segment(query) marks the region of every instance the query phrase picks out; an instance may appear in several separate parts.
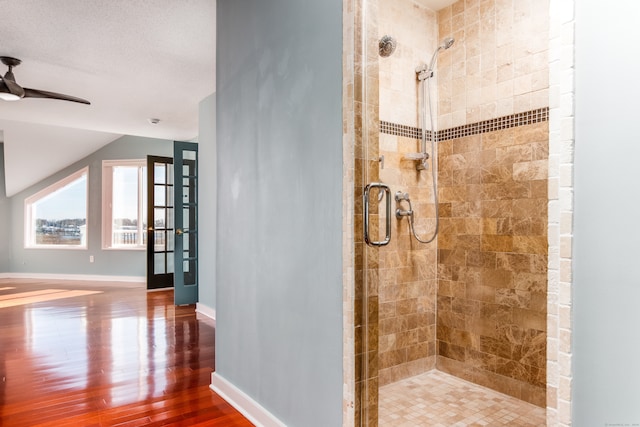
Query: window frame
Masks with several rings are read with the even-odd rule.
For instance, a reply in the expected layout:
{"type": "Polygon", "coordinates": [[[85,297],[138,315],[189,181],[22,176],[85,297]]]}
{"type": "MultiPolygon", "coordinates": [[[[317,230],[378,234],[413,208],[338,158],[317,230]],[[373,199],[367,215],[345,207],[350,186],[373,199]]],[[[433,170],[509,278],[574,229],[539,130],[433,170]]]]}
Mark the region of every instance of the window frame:
{"type": "Polygon", "coordinates": [[[143,184],[143,179],[146,173],[147,163],[147,159],[111,159],[102,161],[102,223],[101,227],[102,233],[101,246],[103,250],[110,250],[141,251],[147,249],[147,245],[144,239],[144,235],[147,231],[143,226],[146,219],[143,214],[144,212],[142,204],[143,196],[147,189],[143,184]],[[113,173],[114,167],[138,167],[138,204],[137,208],[138,212],[138,231],[137,236],[138,242],[134,245],[114,245],[113,240],[113,173]]]}
{"type": "Polygon", "coordinates": [[[24,199],[24,249],[48,249],[71,250],[88,250],[89,220],[89,166],[85,166],[79,170],[65,177],[33,194],[24,199]],[[61,244],[57,245],[49,244],[37,244],[36,242],[33,213],[33,204],[62,189],[77,180],[83,177],[84,176],[86,181],[85,194],[85,233],[84,244],[76,245],[61,244]]]}

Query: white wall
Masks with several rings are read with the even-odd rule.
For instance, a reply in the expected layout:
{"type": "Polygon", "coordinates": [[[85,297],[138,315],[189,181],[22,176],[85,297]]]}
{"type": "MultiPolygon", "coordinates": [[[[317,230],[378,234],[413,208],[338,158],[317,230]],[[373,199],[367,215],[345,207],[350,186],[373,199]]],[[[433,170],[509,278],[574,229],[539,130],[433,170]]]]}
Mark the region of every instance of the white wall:
{"type": "Polygon", "coordinates": [[[640,245],[640,143],[637,135],[640,59],[638,55],[640,43],[640,3],[635,0],[621,0],[605,4],[595,0],[576,1],[575,136],[575,169],[574,258],[574,341],[573,426],[625,426],[640,425],[640,245]]]}

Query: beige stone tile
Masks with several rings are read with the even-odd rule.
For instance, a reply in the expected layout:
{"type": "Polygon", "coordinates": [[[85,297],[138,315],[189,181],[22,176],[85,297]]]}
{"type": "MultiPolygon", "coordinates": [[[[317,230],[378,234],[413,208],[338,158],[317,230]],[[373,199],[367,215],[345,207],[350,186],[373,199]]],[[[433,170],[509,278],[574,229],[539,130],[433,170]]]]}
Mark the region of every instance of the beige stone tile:
{"type": "Polygon", "coordinates": [[[513,248],[515,252],[522,253],[543,254],[547,254],[548,245],[546,236],[515,236],[513,248]]]}
{"type": "Polygon", "coordinates": [[[513,166],[513,177],[514,181],[546,180],[548,176],[548,161],[546,160],[538,160],[529,162],[515,163],[513,166]]]}
{"type": "Polygon", "coordinates": [[[430,371],[419,376],[392,383],[380,388],[379,426],[414,426],[418,425],[441,426],[451,426],[455,425],[466,426],[480,425],[491,426],[537,426],[544,425],[545,415],[544,409],[497,392],[468,382],[439,371],[430,371]]]}
{"type": "Polygon", "coordinates": [[[482,235],[482,250],[492,252],[509,252],[513,251],[513,237],[504,235],[482,235]]]}

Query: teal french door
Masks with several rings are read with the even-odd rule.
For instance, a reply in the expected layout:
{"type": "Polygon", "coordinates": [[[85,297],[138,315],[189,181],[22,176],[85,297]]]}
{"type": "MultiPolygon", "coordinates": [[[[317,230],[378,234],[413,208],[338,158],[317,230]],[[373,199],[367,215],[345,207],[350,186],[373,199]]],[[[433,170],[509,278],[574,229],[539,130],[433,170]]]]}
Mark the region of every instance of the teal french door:
{"type": "Polygon", "coordinates": [[[198,301],[198,178],[197,143],[174,141],[174,183],[173,187],[174,193],[174,225],[175,229],[174,244],[174,255],[175,259],[174,272],[174,301],[175,305],[194,304],[198,301]]]}

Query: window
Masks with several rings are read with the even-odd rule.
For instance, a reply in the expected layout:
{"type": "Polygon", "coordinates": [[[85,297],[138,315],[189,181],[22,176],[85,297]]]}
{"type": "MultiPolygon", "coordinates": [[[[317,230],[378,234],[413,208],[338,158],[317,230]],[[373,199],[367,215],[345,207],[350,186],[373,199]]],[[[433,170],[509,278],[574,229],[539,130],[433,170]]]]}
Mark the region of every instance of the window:
{"type": "Polygon", "coordinates": [[[103,249],[146,249],[147,211],[146,189],[147,185],[146,168],[146,160],[104,160],[103,165],[103,204],[102,245],[103,249]]]}
{"type": "Polygon", "coordinates": [[[87,245],[86,239],[87,233],[87,198],[88,166],[69,176],[25,199],[25,248],[68,248],[86,249],[87,245]]]}

